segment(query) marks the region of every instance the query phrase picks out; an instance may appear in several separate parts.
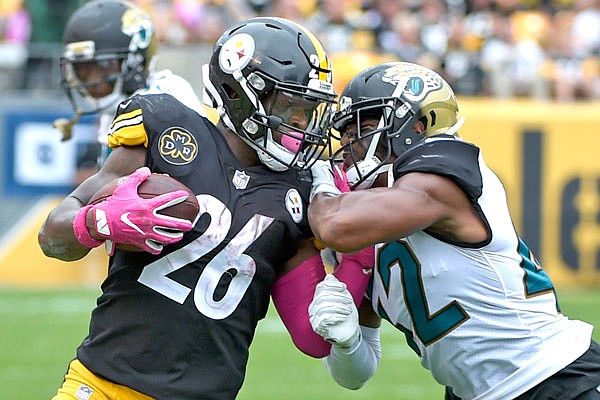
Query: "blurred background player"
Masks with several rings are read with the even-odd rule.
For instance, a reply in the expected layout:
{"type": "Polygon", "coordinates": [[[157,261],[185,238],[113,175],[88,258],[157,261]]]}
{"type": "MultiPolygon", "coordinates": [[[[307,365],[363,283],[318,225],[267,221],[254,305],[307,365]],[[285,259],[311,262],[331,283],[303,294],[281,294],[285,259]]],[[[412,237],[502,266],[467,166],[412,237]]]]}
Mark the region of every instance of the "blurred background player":
{"type": "MultiPolygon", "coordinates": [[[[68,261],[82,258],[93,248],[110,241],[110,258],[107,278],[91,318],[89,334],[81,344],[55,399],[94,398],[98,392],[112,399],[235,399],[244,379],[249,349],[258,321],[266,316],[271,297],[297,348],[312,357],[325,357],[331,345],[312,331],[307,312],[316,284],[325,277],[325,269],[308,223],[306,212],[312,187],[310,168],[328,145],[326,126],[336,97],[331,80],[331,68],[326,52],[311,32],[289,20],[265,17],[246,20],[229,28],[215,43],[210,62],[202,68],[207,101],[219,112],[221,123],[215,125],[168,94],[137,95],[120,102],[107,139],[113,150],[99,171],[82,183],[50,213],[37,238],[46,256],[68,261]],[[202,211],[195,222],[161,217],[160,208],[182,201],[187,195],[175,191],[148,200],[137,197],[137,187],[151,172],[168,174],[182,182],[195,193],[202,211]],[[128,176],[108,199],[95,205],[86,205],[99,187],[121,176],[128,176]],[[119,250],[119,243],[137,246],[144,252],[119,250]]],[[[348,259],[337,268],[349,274],[363,266],[348,259]]]]}
{"type": "Polygon", "coordinates": [[[62,79],[62,86],[68,97],[76,114],[70,121],[64,120],[55,121],[55,125],[61,132],[65,141],[71,138],[73,125],[85,114],[99,114],[99,119],[97,135],[99,148],[97,162],[100,166],[108,154],[108,132],[118,103],[126,98],[135,94],[152,93],[169,93],[184,104],[204,116],[204,109],[193,88],[185,79],[167,70],[155,71],[158,43],[153,22],[148,14],[135,4],[122,0],[94,0],[83,5],[70,17],[64,31],[63,39],[64,49],[60,59],[62,79]]]}
{"type": "Polygon", "coordinates": [[[479,148],[456,136],[463,119],[458,119],[458,105],[451,87],[436,72],[412,63],[386,63],[367,69],[351,80],[341,95],[339,111],[333,116],[332,125],[341,135],[341,146],[332,159],[341,163],[353,192],[340,194],[332,184],[312,201],[309,210],[309,220],[317,238],[334,250],[350,252],[375,244],[377,261],[367,293],[368,300],[361,307],[360,324],[374,329],[368,340],[364,340],[352,298],[343,285],[330,275],[319,285],[309,310],[313,329],[334,344],[325,364],[336,381],[347,388],[358,389],[375,371],[381,354],[378,335],[379,318],[384,318],[405,335],[409,345],[421,358],[421,363],[446,390],[446,399],[600,399],[600,346],[591,339],[593,327],[585,322],[569,319],[561,313],[552,281],[514,229],[502,184],[484,162],[479,148]]]}

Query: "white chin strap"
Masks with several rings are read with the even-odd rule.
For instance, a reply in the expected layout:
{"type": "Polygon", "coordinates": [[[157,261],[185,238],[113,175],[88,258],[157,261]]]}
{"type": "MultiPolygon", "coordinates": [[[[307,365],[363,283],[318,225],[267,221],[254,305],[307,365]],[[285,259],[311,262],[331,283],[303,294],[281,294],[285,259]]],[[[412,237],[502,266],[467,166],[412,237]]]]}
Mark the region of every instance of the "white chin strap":
{"type": "Polygon", "coordinates": [[[461,128],[465,121],[465,117],[460,117],[457,122],[447,130],[444,134],[449,135],[455,135],[460,128],[461,128]]]}
{"type": "MultiPolygon", "coordinates": [[[[250,141],[246,141],[249,145],[255,149],[262,163],[272,170],[280,172],[288,169],[288,166],[279,161],[264,151],[257,145],[250,141]]],[[[290,153],[290,152],[278,144],[272,139],[271,129],[267,128],[267,142],[266,149],[288,164],[292,162],[295,155],[290,153]]]]}
{"type": "Polygon", "coordinates": [[[392,164],[386,164],[380,165],[381,163],[377,157],[373,156],[373,157],[358,162],[347,170],[346,173],[349,185],[355,190],[360,190],[369,189],[378,176],[383,173],[387,173],[391,170],[392,164]],[[371,171],[376,168],[378,169],[361,182],[358,186],[354,187],[355,184],[359,181],[360,177],[371,171]],[[376,167],[379,165],[379,168],[376,167]]]}

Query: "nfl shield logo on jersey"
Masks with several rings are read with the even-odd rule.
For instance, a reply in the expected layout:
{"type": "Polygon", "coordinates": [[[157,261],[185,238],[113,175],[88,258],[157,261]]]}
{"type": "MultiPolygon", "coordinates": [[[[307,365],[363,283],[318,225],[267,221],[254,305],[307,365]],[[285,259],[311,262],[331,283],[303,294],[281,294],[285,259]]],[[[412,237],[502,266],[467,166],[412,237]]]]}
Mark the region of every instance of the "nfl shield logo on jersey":
{"type": "Polygon", "coordinates": [[[80,385],[80,386],[75,394],[75,397],[79,400],[89,400],[93,394],[94,390],[89,387],[85,385],[80,385]]]}
{"type": "Polygon", "coordinates": [[[236,170],[233,178],[232,181],[236,189],[241,190],[246,188],[248,184],[250,177],[243,171],[236,170]]]}
{"type": "Polygon", "coordinates": [[[299,193],[296,189],[290,189],[286,195],[285,201],[286,207],[292,218],[294,222],[298,223],[302,220],[303,214],[303,207],[302,200],[299,193]]]}

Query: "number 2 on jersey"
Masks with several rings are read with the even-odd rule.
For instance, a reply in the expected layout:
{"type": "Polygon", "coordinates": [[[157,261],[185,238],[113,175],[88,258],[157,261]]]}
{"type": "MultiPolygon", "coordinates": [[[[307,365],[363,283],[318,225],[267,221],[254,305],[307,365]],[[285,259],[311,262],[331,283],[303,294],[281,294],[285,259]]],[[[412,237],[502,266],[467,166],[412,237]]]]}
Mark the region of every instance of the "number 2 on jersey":
{"type": "MultiPolygon", "coordinates": [[[[433,314],[429,311],[421,273],[421,265],[406,242],[400,241],[385,244],[379,251],[379,264],[378,268],[382,283],[389,294],[390,282],[390,270],[394,264],[399,265],[406,307],[412,319],[416,335],[426,346],[440,339],[469,319],[468,314],[457,301],[452,301],[433,314]]],[[[524,289],[526,298],[554,291],[553,284],[524,242],[519,238],[517,251],[522,258],[521,266],[524,271],[524,289]]],[[[419,354],[418,348],[413,341],[412,332],[405,327],[396,324],[397,328],[405,334],[410,346],[419,354]]],[[[385,310],[379,310],[380,315],[386,317],[385,310]]],[[[557,311],[561,310],[557,302],[557,311]]]]}
{"type": "Polygon", "coordinates": [[[392,264],[399,263],[401,272],[406,306],[412,318],[416,333],[425,346],[430,344],[449,333],[469,318],[466,312],[456,301],[452,301],[435,313],[431,314],[428,307],[420,270],[420,264],[408,246],[405,242],[398,241],[389,243],[382,247],[379,254],[379,263],[382,267],[380,273],[385,285],[385,276],[390,274],[383,274],[392,264]]]}

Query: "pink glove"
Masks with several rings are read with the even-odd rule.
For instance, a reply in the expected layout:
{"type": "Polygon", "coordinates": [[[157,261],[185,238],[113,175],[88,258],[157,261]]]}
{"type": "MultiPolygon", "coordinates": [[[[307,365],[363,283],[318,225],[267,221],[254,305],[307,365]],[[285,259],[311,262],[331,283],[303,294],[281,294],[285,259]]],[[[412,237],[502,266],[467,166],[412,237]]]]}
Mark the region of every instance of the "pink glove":
{"type": "Polygon", "coordinates": [[[333,170],[334,180],[335,186],[343,193],[348,192],[351,190],[349,185],[347,176],[345,172],[339,165],[335,165],[333,170]]]}
{"type": "Polygon", "coordinates": [[[106,200],[94,205],[89,205],[79,210],[74,221],[74,230],[77,237],[83,244],[89,247],[94,247],[98,241],[87,239],[86,235],[91,239],[85,223],[88,210],[92,209],[98,235],[107,241],[107,254],[114,255],[114,244],[131,244],[157,256],[162,250],[164,245],[172,244],[181,240],[185,231],[190,231],[193,226],[191,221],[164,215],[159,213],[163,209],[182,202],[189,197],[183,189],[147,199],[141,198],[137,191],[139,185],[150,176],[151,172],[147,167],[142,167],[127,177],[106,200]]]}

